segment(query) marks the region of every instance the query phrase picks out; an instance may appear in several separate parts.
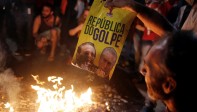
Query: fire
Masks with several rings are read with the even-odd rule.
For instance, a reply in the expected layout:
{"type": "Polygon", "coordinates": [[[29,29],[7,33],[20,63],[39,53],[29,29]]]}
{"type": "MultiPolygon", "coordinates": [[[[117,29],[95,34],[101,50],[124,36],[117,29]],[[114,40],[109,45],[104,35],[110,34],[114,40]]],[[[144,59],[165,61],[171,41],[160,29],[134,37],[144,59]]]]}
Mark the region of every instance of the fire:
{"type": "Polygon", "coordinates": [[[4,104],[5,106],[5,108],[9,109],[9,112],[14,112],[14,108],[12,107],[10,103],[6,102],[8,103],[4,104]]]}
{"type": "Polygon", "coordinates": [[[43,86],[46,83],[38,81],[38,76],[33,76],[32,74],[33,77],[39,85],[43,85],[41,86],[43,87],[36,85],[31,85],[32,88],[37,91],[38,98],[37,98],[36,102],[38,105],[38,112],[73,112],[84,111],[88,111],[88,110],[94,102],[91,100],[92,92],[91,88],[87,88],[89,89],[84,93],[78,96],[76,94],[74,91],[74,89],[73,85],[71,85],[71,89],[66,90],[65,86],[60,86],[62,85],[61,80],[62,82],[63,78],[54,76],[48,77],[48,81],[53,83],[53,89],[45,88],[43,86]]]}

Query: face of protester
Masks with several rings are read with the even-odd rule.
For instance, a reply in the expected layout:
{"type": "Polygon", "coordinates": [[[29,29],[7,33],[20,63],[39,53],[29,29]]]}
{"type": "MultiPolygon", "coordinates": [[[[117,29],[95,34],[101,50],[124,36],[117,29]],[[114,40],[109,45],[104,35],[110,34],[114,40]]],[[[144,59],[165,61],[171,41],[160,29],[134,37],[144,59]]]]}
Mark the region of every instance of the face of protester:
{"type": "Polygon", "coordinates": [[[115,56],[111,53],[109,51],[105,51],[105,53],[104,51],[99,60],[99,63],[98,68],[104,71],[106,73],[104,74],[109,74],[110,71],[113,67],[116,61],[116,56],[115,56]]]}
{"type": "Polygon", "coordinates": [[[96,53],[95,48],[91,45],[88,44],[81,46],[81,50],[80,53],[77,54],[77,60],[80,60],[78,61],[79,63],[78,62],[79,66],[86,66],[84,65],[88,66],[93,64],[93,60],[95,59],[95,55],[96,53]]]}
{"type": "Polygon", "coordinates": [[[171,84],[176,84],[172,81],[174,81],[170,76],[171,73],[170,72],[167,68],[165,63],[166,49],[165,49],[166,47],[167,39],[164,39],[161,43],[157,43],[153,46],[145,57],[144,60],[144,64],[142,68],[141,72],[145,77],[146,84],[147,86],[147,90],[149,95],[151,99],[158,100],[158,99],[163,100],[165,100],[170,97],[169,96],[170,92],[172,91],[175,86],[171,84]]]}
{"type": "Polygon", "coordinates": [[[47,18],[51,16],[53,13],[53,12],[50,7],[44,6],[42,10],[42,16],[43,18],[47,18]]]}

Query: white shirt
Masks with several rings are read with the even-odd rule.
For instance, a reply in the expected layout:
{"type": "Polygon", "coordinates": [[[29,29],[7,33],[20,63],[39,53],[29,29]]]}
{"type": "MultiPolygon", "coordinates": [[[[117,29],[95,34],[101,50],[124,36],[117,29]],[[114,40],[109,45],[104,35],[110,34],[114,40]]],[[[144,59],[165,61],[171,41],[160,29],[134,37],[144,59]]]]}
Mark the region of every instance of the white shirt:
{"type": "Polygon", "coordinates": [[[195,4],[192,8],[188,16],[183,25],[181,29],[184,30],[193,30],[196,35],[197,35],[197,3],[195,3],[195,4]]]}

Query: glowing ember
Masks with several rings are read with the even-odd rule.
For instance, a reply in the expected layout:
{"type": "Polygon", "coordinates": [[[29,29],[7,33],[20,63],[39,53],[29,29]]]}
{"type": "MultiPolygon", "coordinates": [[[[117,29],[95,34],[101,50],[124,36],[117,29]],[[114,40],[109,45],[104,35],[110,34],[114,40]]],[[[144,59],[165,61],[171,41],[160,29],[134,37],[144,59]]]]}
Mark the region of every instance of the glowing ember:
{"type": "MultiPolygon", "coordinates": [[[[79,96],[78,97],[74,91],[73,92],[74,88],[71,84],[71,89],[67,90],[66,91],[64,86],[61,86],[63,78],[54,76],[51,77],[48,77],[48,81],[53,83],[53,90],[49,89],[36,85],[31,85],[32,88],[37,91],[38,98],[36,102],[39,106],[38,107],[38,112],[73,112],[84,111],[88,111],[93,103],[93,102],[91,99],[92,92],[90,87],[85,93],[84,93],[79,96]]],[[[38,80],[38,76],[33,76],[39,85],[43,85],[45,83],[38,80]]]]}

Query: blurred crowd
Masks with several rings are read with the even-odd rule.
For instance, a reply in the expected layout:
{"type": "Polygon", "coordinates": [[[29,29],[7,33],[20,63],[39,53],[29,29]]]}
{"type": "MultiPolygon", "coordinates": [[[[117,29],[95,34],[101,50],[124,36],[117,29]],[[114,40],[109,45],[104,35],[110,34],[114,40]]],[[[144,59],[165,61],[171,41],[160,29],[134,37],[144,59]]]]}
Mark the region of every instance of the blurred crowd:
{"type": "MultiPolygon", "coordinates": [[[[77,42],[79,34],[85,20],[88,14],[90,8],[94,0],[1,0],[0,3],[0,33],[1,37],[7,44],[11,51],[13,55],[17,55],[30,56],[35,49],[40,49],[41,53],[45,53],[45,47],[42,47],[42,45],[52,45],[48,60],[53,61],[57,51],[59,52],[58,54],[63,56],[68,54],[71,61],[77,42]],[[40,15],[44,18],[43,14],[44,12],[43,6],[47,4],[51,4],[51,15],[60,19],[58,24],[59,30],[57,37],[57,39],[54,43],[54,39],[48,39],[49,43],[45,42],[45,43],[34,42],[39,39],[35,37],[35,34],[42,33],[39,28],[39,22],[34,22],[36,21],[36,17],[40,15]]],[[[140,69],[143,63],[142,59],[150,47],[159,37],[158,35],[153,32],[147,27],[137,18],[136,18],[132,25],[120,57],[120,60],[118,64],[120,68],[122,68],[128,72],[132,70],[136,70],[140,69]]],[[[186,10],[189,12],[192,7],[183,0],[138,0],[137,2],[141,3],[157,11],[164,16],[174,25],[180,29],[184,22],[183,19],[179,25],[178,17],[179,9],[183,6],[187,6],[186,10]]],[[[184,14],[184,18],[188,17],[184,14]]]]}
{"type": "MultiPolygon", "coordinates": [[[[73,29],[84,22],[87,15],[84,10],[89,10],[93,0],[0,0],[0,34],[3,41],[7,43],[8,47],[13,55],[30,56],[32,55],[35,49],[40,49],[39,46],[42,43],[37,42],[38,38],[34,35],[38,34],[39,35],[49,30],[52,38],[47,39],[49,45],[54,46],[50,48],[56,50],[52,50],[51,57],[50,61],[54,61],[53,57],[56,55],[56,51],[61,51],[60,55],[64,55],[68,52],[71,57],[74,51],[76,43],[77,43],[78,31],[75,32],[71,31],[69,35],[69,30],[73,29]],[[57,20],[57,26],[59,29],[58,40],[54,43],[53,31],[49,28],[53,26],[51,26],[51,22],[57,20]],[[39,15],[41,18],[39,24],[39,19],[36,19],[39,15]],[[47,26],[43,26],[43,24],[46,25],[47,26]],[[53,19],[56,18],[58,19],[53,19]]],[[[77,29],[80,31],[81,28],[77,29]]]]}

